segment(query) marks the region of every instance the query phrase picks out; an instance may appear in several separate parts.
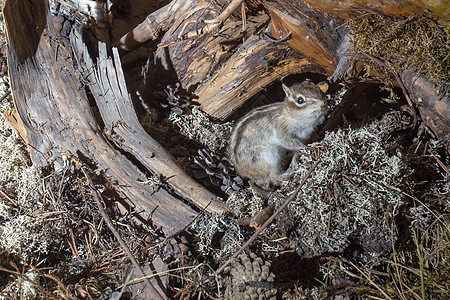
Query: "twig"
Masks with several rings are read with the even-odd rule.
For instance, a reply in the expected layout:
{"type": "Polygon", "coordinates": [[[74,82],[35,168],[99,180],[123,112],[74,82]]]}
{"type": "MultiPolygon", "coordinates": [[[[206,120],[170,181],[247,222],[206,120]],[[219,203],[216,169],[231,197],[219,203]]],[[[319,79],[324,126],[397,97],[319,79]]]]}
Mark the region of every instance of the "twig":
{"type": "MultiPolygon", "coordinates": [[[[401,79],[397,72],[396,72],[392,70],[393,71],[391,71],[394,76],[399,84],[402,90],[403,94],[404,94],[409,106],[413,108],[413,104],[405,87],[402,80],[401,79]]],[[[379,64],[389,70],[390,68],[381,60],[364,52],[361,52],[362,55],[379,64]]]]}
{"type": "Polygon", "coordinates": [[[23,279],[39,289],[48,299],[57,299],[52,294],[45,290],[43,286],[31,280],[26,274],[22,274],[16,265],[12,262],[10,262],[10,264],[16,271],[5,268],[1,266],[0,267],[0,271],[6,272],[12,274],[14,274],[23,278],[23,279]]]}
{"type": "Polygon", "coordinates": [[[331,196],[330,198],[329,194],[327,189],[327,193],[325,197],[329,196],[328,197],[328,198],[330,206],[329,218],[328,219],[327,228],[326,237],[328,237],[329,232],[331,223],[332,211],[332,207],[331,196]]]}
{"type": "Polygon", "coordinates": [[[4,192],[0,189],[0,196],[4,197],[5,199],[11,203],[11,205],[13,205],[17,207],[20,207],[20,205],[14,200],[10,197],[4,192]]]}
{"type": "Polygon", "coordinates": [[[386,299],[393,299],[387,295],[386,292],[381,289],[370,277],[370,276],[365,273],[354,264],[350,261],[347,261],[366,279],[369,283],[369,284],[376,288],[385,298],[386,299]]]}
{"type": "Polygon", "coordinates": [[[336,207],[338,212],[338,216],[339,220],[342,220],[342,216],[339,203],[338,200],[337,185],[336,181],[333,181],[334,198],[334,199],[336,203],[336,207]]]}
{"type": "Polygon", "coordinates": [[[44,273],[41,275],[47,278],[52,280],[57,283],[57,284],[69,297],[73,299],[77,299],[76,298],[67,288],[61,281],[60,279],[55,276],[49,274],[44,273]]]}
{"type": "Polygon", "coordinates": [[[433,157],[437,162],[442,169],[448,174],[450,174],[450,172],[443,162],[430,151],[430,152],[433,157]]]}
{"type": "Polygon", "coordinates": [[[206,20],[203,22],[208,23],[221,23],[227,19],[233,12],[235,10],[243,3],[243,0],[232,0],[231,2],[219,16],[211,20],[206,20]]]}
{"type": "Polygon", "coordinates": [[[315,215],[319,207],[319,206],[318,204],[312,213],[311,212],[307,219],[302,226],[300,230],[300,231],[304,231],[302,230],[306,227],[313,215],[315,215]]]}
{"type": "Polygon", "coordinates": [[[312,172],[317,166],[320,161],[318,159],[308,172],[307,172],[302,181],[292,194],[288,197],[284,203],[275,211],[271,217],[267,219],[265,223],[258,229],[255,232],[247,241],[247,242],[242,245],[241,248],[236,251],[218,270],[217,268],[216,274],[219,274],[224,271],[225,267],[229,265],[233,259],[237,257],[241,253],[245,250],[245,248],[251,244],[265,228],[267,228],[271,223],[295,197],[308,179],[312,172]]]}
{"type": "MultiPolygon", "coordinates": [[[[351,283],[343,283],[341,284],[334,285],[332,286],[328,286],[323,289],[318,298],[319,300],[323,299],[327,299],[325,297],[325,293],[326,293],[330,290],[336,290],[348,287],[351,287],[356,286],[355,284],[351,283]]],[[[327,298],[330,299],[331,297],[327,298]]],[[[335,294],[337,293],[332,293],[335,294]]]]}
{"type": "Polygon", "coordinates": [[[247,24],[247,20],[246,13],[245,4],[243,1],[241,4],[241,12],[242,24],[242,28],[241,32],[246,32],[247,24]]]}
{"type": "Polygon", "coordinates": [[[115,237],[126,253],[133,265],[141,276],[142,276],[144,281],[151,289],[153,293],[158,299],[163,300],[164,299],[152,284],[146,276],[142,269],[136,260],[128,247],[122,239],[120,235],[115,228],[111,221],[109,217],[106,213],[97,191],[94,186],[93,182],[91,178],[82,166],[81,169],[87,180],[92,191],[93,196],[96,203],[98,207],[100,213],[105,222],[115,237]]]}
{"type": "Polygon", "coordinates": [[[83,262],[81,258],[78,253],[74,236],[73,229],[71,228],[69,228],[70,238],[72,242],[72,243],[69,241],[67,242],[69,246],[70,247],[73,254],[81,264],[83,262]]]}
{"type": "Polygon", "coordinates": [[[211,200],[202,210],[202,211],[195,216],[185,227],[176,232],[170,236],[155,244],[149,246],[144,249],[144,251],[154,247],[158,245],[175,237],[185,231],[195,222],[195,220],[203,214],[212,202],[211,200]]]}

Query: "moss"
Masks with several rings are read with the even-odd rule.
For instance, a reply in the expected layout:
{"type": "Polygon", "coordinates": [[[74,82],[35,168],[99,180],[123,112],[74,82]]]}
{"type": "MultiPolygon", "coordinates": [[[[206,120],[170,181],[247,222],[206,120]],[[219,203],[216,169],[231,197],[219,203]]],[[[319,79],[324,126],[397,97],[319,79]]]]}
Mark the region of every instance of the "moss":
{"type": "Polygon", "coordinates": [[[380,15],[371,14],[363,18],[356,18],[350,19],[347,23],[348,28],[352,30],[351,41],[356,51],[360,53],[364,53],[382,60],[388,68],[384,68],[372,60],[366,59],[365,65],[366,73],[370,73],[374,68],[378,74],[378,78],[386,84],[386,89],[391,90],[392,86],[390,79],[390,73],[395,72],[399,73],[411,66],[415,67],[424,75],[430,78],[433,82],[437,83],[448,82],[450,79],[450,46],[449,42],[450,30],[450,25],[444,26],[438,24],[432,19],[425,16],[411,16],[406,19],[396,19],[380,15]]]}

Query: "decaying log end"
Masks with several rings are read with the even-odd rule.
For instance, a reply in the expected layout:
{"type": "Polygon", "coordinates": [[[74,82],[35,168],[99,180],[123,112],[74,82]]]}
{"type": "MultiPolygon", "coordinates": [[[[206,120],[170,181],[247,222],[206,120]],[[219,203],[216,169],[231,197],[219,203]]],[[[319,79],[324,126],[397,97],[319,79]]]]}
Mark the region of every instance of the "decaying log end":
{"type": "Polygon", "coordinates": [[[333,56],[335,56],[336,44],[340,39],[331,40],[331,44],[324,36],[333,34],[332,29],[337,26],[332,23],[330,27],[331,19],[324,15],[320,15],[317,11],[308,10],[299,3],[295,4],[289,1],[282,3],[281,1],[271,2],[269,1],[264,3],[270,14],[271,22],[267,30],[273,37],[279,40],[286,39],[285,43],[305,56],[314,61],[329,75],[333,74],[336,68],[336,64],[333,56]],[[307,16],[303,18],[299,18],[299,16],[307,16]]]}
{"type": "Polygon", "coordinates": [[[210,116],[217,119],[224,119],[245,103],[249,98],[259,92],[268,85],[273,82],[294,73],[305,72],[315,72],[320,73],[324,71],[310,60],[299,53],[282,44],[275,44],[271,41],[260,36],[255,35],[249,38],[236,53],[233,54],[227,62],[223,64],[220,70],[210,77],[208,84],[204,84],[199,86],[194,93],[199,97],[198,101],[201,105],[201,109],[210,116]]]}

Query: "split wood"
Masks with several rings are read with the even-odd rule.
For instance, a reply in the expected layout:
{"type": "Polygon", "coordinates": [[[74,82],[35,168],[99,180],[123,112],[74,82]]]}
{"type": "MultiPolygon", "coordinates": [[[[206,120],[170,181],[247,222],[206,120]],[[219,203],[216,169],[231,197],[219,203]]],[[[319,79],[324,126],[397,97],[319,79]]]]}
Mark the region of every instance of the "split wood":
{"type": "Polygon", "coordinates": [[[115,237],[126,253],[133,265],[141,276],[142,276],[144,281],[151,289],[154,295],[160,300],[165,300],[152,284],[146,276],[139,264],[137,262],[132,253],[115,228],[106,212],[105,211],[102,203],[101,202],[100,198],[91,178],[83,167],[81,169],[87,180],[100,213],[105,222],[115,237]]]}
{"type": "Polygon", "coordinates": [[[307,180],[310,176],[312,172],[317,166],[321,159],[318,159],[304,177],[302,181],[292,194],[288,197],[282,205],[274,212],[272,216],[268,218],[264,224],[258,229],[255,232],[247,241],[247,242],[242,245],[241,248],[234,253],[218,270],[217,268],[216,274],[219,274],[224,271],[225,267],[229,265],[232,261],[235,258],[245,250],[245,248],[251,244],[265,228],[267,228],[271,223],[295,197],[301,189],[307,180]]]}
{"type": "MultiPolygon", "coordinates": [[[[199,37],[211,32],[220,26],[239,6],[239,5],[243,4],[243,0],[232,0],[231,2],[219,16],[213,19],[209,20],[204,20],[205,26],[197,30],[189,31],[191,32],[183,33],[188,24],[195,23],[195,21],[187,21],[183,27],[176,40],[163,45],[158,45],[158,48],[165,48],[180,41],[193,38],[195,37],[199,37]]],[[[243,19],[243,23],[245,23],[245,19],[243,19]]]]}

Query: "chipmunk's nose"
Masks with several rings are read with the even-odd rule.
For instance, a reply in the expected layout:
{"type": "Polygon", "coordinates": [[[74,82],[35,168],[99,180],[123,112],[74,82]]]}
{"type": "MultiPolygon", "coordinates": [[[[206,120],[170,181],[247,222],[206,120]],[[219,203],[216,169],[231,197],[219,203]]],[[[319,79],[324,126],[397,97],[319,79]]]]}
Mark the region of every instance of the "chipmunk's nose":
{"type": "Polygon", "coordinates": [[[318,105],[320,107],[324,107],[326,104],[324,101],[316,99],[315,102],[316,100],[316,105],[318,105]]]}

